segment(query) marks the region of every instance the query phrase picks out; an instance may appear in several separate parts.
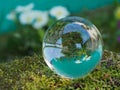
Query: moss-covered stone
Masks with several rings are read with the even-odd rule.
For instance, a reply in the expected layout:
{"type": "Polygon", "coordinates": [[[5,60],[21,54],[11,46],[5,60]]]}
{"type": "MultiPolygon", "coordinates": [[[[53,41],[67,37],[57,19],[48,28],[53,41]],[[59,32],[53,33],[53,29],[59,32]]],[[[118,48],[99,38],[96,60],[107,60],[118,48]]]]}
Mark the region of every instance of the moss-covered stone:
{"type": "Polygon", "coordinates": [[[17,59],[10,62],[0,64],[0,90],[75,90],[73,89],[82,90],[120,90],[120,55],[106,50],[105,49],[103,57],[100,64],[88,75],[85,77],[81,79],[70,80],[68,79],[61,78],[55,74],[48,68],[43,59],[42,56],[38,55],[28,56],[21,59],[17,59]]]}

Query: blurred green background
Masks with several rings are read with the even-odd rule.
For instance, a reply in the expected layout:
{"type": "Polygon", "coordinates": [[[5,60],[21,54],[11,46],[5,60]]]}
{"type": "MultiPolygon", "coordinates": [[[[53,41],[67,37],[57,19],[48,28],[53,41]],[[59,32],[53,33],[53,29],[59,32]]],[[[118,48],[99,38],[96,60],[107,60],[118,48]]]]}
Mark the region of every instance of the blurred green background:
{"type": "Polygon", "coordinates": [[[45,1],[39,0],[33,0],[35,1],[31,0],[9,0],[3,1],[5,0],[0,0],[0,13],[1,11],[0,19],[2,19],[0,25],[0,34],[5,32],[9,31],[9,27],[11,27],[12,26],[14,30],[14,24],[7,21],[6,22],[5,15],[6,14],[15,8],[16,6],[21,5],[27,5],[29,3],[33,2],[35,5],[35,9],[42,10],[48,10],[54,6],[60,5],[64,6],[68,8],[70,12],[75,13],[79,13],[84,10],[92,10],[108,5],[112,4],[116,1],[120,1],[120,0],[98,0],[100,1],[94,0],[82,0],[84,1],[78,0],[74,0],[76,1],[70,0],[54,0],[56,1],[52,0],[43,0],[45,1]]]}
{"type": "Polygon", "coordinates": [[[4,61],[6,60],[10,60],[16,57],[20,57],[28,55],[33,55],[33,53],[41,53],[41,49],[42,41],[44,34],[48,27],[54,23],[57,19],[49,15],[49,19],[47,24],[43,27],[38,30],[37,30],[30,25],[22,25],[19,20],[20,19],[18,14],[16,14],[17,16],[16,15],[17,20],[12,21],[12,20],[7,19],[7,15],[11,13],[11,12],[15,13],[15,9],[20,6],[24,7],[30,4],[30,3],[34,4],[33,10],[44,11],[42,12],[46,11],[49,12],[53,7],[60,6],[65,7],[68,11],[70,13],[69,16],[79,16],[87,19],[94,23],[100,31],[102,35],[104,43],[104,48],[112,51],[119,52],[120,52],[120,46],[119,48],[120,42],[120,25],[119,14],[120,10],[118,10],[120,0],[98,0],[100,1],[94,0],[83,0],[85,1],[78,0],[72,1],[74,0],[54,0],[56,1],[50,0],[43,0],[45,1],[39,0],[11,0],[6,0],[8,1],[1,0],[0,3],[0,48],[0,59],[4,61]],[[115,13],[116,11],[116,15],[115,13]]]}
{"type": "MultiPolygon", "coordinates": [[[[112,4],[115,0],[98,0],[100,1],[94,0],[89,0],[91,1],[87,0],[82,1],[80,0],[74,0],[76,1],[70,0],[61,0],[63,1],[59,0],[54,0],[56,1],[52,0],[43,0],[45,1],[39,0],[33,0],[35,1],[31,0],[11,0],[13,1],[9,0],[5,0],[7,1],[1,0],[0,3],[0,11],[2,11],[4,9],[5,12],[7,12],[14,8],[18,5],[25,5],[31,2],[32,2],[36,5],[35,8],[37,9],[44,10],[49,9],[54,6],[61,5],[68,7],[71,12],[78,12],[82,10],[84,8],[88,9],[92,9],[99,8],[106,5],[112,4]]],[[[117,0],[119,1],[120,1],[120,0],[117,0]]]]}

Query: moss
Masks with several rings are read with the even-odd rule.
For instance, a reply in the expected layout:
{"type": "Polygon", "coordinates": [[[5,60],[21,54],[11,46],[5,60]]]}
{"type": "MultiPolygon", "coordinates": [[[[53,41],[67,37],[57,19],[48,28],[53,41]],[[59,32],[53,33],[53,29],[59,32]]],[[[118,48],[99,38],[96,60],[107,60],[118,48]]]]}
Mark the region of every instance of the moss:
{"type": "Polygon", "coordinates": [[[106,50],[105,49],[103,57],[101,61],[94,71],[93,71],[88,75],[85,77],[81,79],[70,80],[68,79],[61,78],[55,74],[48,68],[43,59],[42,56],[38,55],[28,56],[21,59],[17,59],[10,62],[0,64],[0,90],[75,90],[73,89],[79,90],[83,89],[84,90],[120,90],[120,55],[117,54],[106,50]]]}

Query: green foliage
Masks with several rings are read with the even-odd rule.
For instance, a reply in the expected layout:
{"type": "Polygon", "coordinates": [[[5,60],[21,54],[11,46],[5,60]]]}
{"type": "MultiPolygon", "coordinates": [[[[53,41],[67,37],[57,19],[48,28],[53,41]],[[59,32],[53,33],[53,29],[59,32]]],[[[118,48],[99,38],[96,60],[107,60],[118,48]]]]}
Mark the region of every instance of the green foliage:
{"type": "Polygon", "coordinates": [[[0,64],[0,90],[76,90],[74,89],[79,90],[119,90],[120,88],[120,64],[119,59],[120,61],[120,55],[117,54],[112,52],[106,51],[105,51],[102,59],[100,64],[98,65],[94,71],[87,76],[81,79],[70,80],[70,79],[61,78],[55,74],[48,68],[43,59],[42,56],[38,55],[28,56],[21,59],[16,59],[10,62],[0,64]]]}
{"type": "Polygon", "coordinates": [[[32,28],[28,26],[28,28],[23,28],[25,27],[21,28],[23,27],[20,28],[16,31],[6,34],[0,36],[0,42],[3,42],[1,43],[0,44],[0,61],[2,60],[6,61],[5,60],[7,61],[9,58],[9,60],[13,58],[15,58],[15,56],[19,57],[27,55],[31,55],[35,52],[37,52],[42,53],[38,51],[41,51],[41,45],[42,43],[40,39],[41,39],[38,34],[38,31],[33,29],[32,28]]]}

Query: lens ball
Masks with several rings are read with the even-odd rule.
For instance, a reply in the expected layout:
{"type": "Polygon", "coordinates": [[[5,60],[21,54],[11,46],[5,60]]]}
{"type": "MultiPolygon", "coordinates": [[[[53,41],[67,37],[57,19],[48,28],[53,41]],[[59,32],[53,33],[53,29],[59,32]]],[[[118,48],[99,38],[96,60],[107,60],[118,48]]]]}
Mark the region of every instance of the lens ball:
{"type": "Polygon", "coordinates": [[[93,70],[100,61],[100,60],[102,56],[103,49],[102,48],[102,40],[101,35],[97,28],[89,21],[83,18],[79,17],[67,17],[60,20],[59,20],[48,29],[44,37],[43,44],[43,56],[45,61],[51,70],[52,70],[57,74],[63,77],[68,78],[74,79],[75,78],[80,78],[87,75],[87,74],[93,70]]]}

